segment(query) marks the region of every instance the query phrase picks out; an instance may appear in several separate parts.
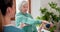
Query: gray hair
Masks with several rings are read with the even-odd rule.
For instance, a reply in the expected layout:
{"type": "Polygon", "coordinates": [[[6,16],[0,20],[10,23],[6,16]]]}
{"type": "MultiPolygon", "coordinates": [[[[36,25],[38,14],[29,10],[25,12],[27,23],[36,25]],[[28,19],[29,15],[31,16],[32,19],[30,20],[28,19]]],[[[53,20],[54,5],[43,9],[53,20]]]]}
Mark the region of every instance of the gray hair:
{"type": "Polygon", "coordinates": [[[21,7],[29,2],[26,1],[22,1],[22,2],[23,3],[19,4],[19,8],[17,9],[21,10],[21,7]]]}

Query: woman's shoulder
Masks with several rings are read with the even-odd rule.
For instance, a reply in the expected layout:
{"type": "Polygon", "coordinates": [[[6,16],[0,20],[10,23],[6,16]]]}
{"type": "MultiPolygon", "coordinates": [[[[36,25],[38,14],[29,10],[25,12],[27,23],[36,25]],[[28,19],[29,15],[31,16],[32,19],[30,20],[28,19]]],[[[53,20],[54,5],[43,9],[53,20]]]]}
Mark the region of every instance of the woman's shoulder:
{"type": "Polygon", "coordinates": [[[30,17],[33,18],[31,14],[29,13],[26,14],[30,17]]]}

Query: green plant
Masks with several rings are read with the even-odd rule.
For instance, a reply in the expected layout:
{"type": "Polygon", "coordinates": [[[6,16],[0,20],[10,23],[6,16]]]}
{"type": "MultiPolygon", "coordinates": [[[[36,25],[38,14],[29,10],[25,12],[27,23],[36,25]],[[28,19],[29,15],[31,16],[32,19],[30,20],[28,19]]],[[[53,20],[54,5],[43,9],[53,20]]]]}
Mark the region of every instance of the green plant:
{"type": "Polygon", "coordinates": [[[54,32],[54,31],[56,28],[56,26],[52,27],[54,28],[50,28],[50,32],[54,32]]]}
{"type": "Polygon", "coordinates": [[[49,13],[47,8],[40,8],[41,13],[44,14],[42,17],[37,16],[39,17],[36,18],[40,19],[49,21],[50,19],[50,15],[52,17],[53,21],[54,21],[58,22],[58,18],[55,14],[54,16],[54,13],[50,12],[49,13]]]}
{"type": "Polygon", "coordinates": [[[43,13],[47,12],[47,9],[45,8],[40,8],[41,13],[45,14],[43,13]]]}
{"type": "Polygon", "coordinates": [[[48,3],[50,7],[54,9],[60,13],[60,7],[57,7],[57,3],[51,2],[52,3],[48,3]]]}
{"type": "MultiPolygon", "coordinates": [[[[55,21],[58,22],[60,20],[60,16],[59,17],[52,12],[48,12],[48,9],[46,8],[40,8],[41,13],[44,14],[42,17],[37,17],[38,19],[41,18],[40,19],[49,21],[50,19],[50,18],[54,19],[51,21],[55,21]],[[51,17],[50,17],[50,16],[51,16],[51,17]]],[[[53,9],[54,9],[59,12],[60,15],[60,8],[60,7],[57,7],[57,3],[52,2],[47,4],[52,8],[53,9]]]]}
{"type": "Polygon", "coordinates": [[[58,19],[56,20],[60,20],[60,7],[57,7],[57,3],[52,2],[48,4],[50,5],[49,6],[59,12],[59,17],[57,17],[58,19]]]}
{"type": "Polygon", "coordinates": [[[51,2],[52,3],[48,3],[51,8],[55,9],[57,7],[57,3],[51,2]]]}
{"type": "MultiPolygon", "coordinates": [[[[40,19],[45,20],[53,22],[54,20],[54,22],[58,22],[60,19],[60,7],[57,7],[57,3],[51,2],[47,4],[52,8],[53,9],[54,9],[59,12],[59,17],[52,12],[49,12],[47,8],[40,8],[40,10],[43,15],[42,17],[37,16],[37,20],[38,19],[42,20],[40,19]]],[[[52,32],[56,29],[56,24],[54,27],[49,30],[52,32]]]]}

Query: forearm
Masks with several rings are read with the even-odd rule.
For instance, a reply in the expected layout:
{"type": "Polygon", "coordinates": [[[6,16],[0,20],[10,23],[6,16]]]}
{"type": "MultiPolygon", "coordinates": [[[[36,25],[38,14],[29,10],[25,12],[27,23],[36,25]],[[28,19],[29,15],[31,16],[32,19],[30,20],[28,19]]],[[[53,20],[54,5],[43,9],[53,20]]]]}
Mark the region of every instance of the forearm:
{"type": "Polygon", "coordinates": [[[50,22],[43,20],[42,19],[42,23],[47,24],[50,22]]]}

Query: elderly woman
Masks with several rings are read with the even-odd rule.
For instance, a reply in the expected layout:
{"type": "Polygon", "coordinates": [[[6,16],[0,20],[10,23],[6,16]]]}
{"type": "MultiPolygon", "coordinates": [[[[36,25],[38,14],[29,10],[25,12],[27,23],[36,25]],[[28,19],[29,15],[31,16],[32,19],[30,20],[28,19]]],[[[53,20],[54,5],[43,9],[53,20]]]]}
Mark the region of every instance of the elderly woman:
{"type": "Polygon", "coordinates": [[[16,14],[16,26],[21,28],[26,32],[37,32],[36,26],[34,25],[43,23],[47,24],[48,22],[47,21],[35,20],[33,18],[30,14],[27,13],[28,7],[28,2],[27,1],[23,1],[21,4],[21,6],[19,8],[20,12],[16,14]],[[20,24],[22,23],[27,24],[23,27],[20,26],[24,26],[20,24]]]}

